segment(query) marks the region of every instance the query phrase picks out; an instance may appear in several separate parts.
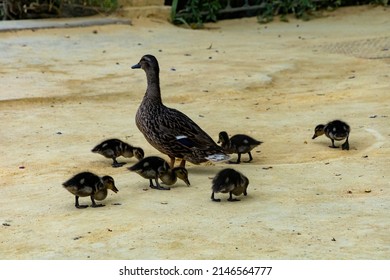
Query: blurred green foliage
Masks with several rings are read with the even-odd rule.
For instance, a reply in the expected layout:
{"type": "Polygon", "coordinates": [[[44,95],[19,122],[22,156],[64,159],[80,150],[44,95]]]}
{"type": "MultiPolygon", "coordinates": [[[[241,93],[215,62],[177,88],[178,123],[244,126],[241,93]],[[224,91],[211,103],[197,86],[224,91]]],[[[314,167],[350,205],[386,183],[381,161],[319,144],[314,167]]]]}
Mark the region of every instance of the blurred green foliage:
{"type": "MultiPolygon", "coordinates": [[[[279,16],[283,21],[287,21],[287,15],[292,15],[303,20],[308,20],[318,15],[322,10],[332,10],[344,6],[350,6],[371,4],[387,6],[390,0],[362,0],[358,1],[354,0],[246,0],[230,0],[229,3],[237,7],[237,5],[244,6],[245,2],[251,5],[262,5],[257,11],[257,16],[259,23],[266,23],[272,21],[275,16],[279,16]]],[[[227,0],[172,0],[171,19],[172,23],[177,24],[184,24],[193,28],[201,28],[204,22],[215,21],[219,19],[220,11],[226,7],[228,2],[227,0]],[[179,3],[182,7],[185,1],[184,9],[179,9],[179,3]]]]}

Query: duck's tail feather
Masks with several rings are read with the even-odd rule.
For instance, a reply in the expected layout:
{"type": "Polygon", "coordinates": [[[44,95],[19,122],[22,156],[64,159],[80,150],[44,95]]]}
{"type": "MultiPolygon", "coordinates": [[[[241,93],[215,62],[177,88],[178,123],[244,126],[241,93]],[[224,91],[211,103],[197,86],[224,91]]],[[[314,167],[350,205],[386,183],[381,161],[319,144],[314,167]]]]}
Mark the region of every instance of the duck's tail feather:
{"type": "Polygon", "coordinates": [[[217,153],[219,154],[213,154],[206,157],[204,158],[206,159],[213,162],[221,162],[228,161],[230,158],[230,156],[222,153],[217,153]]]}

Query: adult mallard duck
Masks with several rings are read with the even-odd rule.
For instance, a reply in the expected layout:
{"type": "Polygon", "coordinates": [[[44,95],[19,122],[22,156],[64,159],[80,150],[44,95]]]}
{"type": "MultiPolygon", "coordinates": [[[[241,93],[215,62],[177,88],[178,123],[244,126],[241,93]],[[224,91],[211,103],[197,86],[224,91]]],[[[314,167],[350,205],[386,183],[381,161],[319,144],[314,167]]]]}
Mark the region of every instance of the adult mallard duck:
{"type": "Polygon", "coordinates": [[[127,157],[125,158],[130,158],[134,156],[139,160],[144,157],[144,153],[143,149],[138,147],[134,147],[129,144],[122,141],[118,139],[109,139],[104,141],[96,146],[90,151],[100,154],[107,158],[111,158],[113,160],[112,167],[120,167],[127,163],[121,163],[117,162],[116,158],[120,156],[127,157]]]}
{"type": "Polygon", "coordinates": [[[349,135],[351,130],[349,125],[346,123],[342,121],[338,120],[334,120],[324,125],[325,124],[320,124],[315,127],[314,135],[313,135],[312,139],[314,139],[324,134],[330,139],[332,143],[331,148],[337,148],[339,147],[335,146],[334,141],[341,141],[345,139],[347,140],[342,144],[342,150],[349,150],[349,141],[348,143],[349,135]]]}
{"type": "Polygon", "coordinates": [[[222,200],[214,198],[214,193],[229,193],[228,201],[240,201],[232,197],[232,195],[238,196],[242,194],[247,195],[247,188],[249,184],[248,178],[242,174],[242,173],[230,168],[227,168],[220,171],[214,178],[212,182],[212,192],[211,199],[214,201],[219,202],[222,200]]]}
{"type": "Polygon", "coordinates": [[[71,193],[75,195],[75,208],[85,208],[89,205],[79,205],[79,197],[83,197],[90,196],[92,203],[92,207],[101,207],[105,205],[101,204],[96,204],[95,199],[100,201],[105,199],[107,196],[107,190],[109,189],[116,193],[119,192],[115,185],[114,180],[111,176],[107,176],[100,177],[90,172],[82,172],[77,174],[65,182],[63,183],[63,187],[71,193]]]}
{"type": "Polygon", "coordinates": [[[170,190],[170,187],[164,187],[159,184],[159,178],[165,185],[172,185],[177,182],[177,178],[183,180],[189,187],[190,183],[188,177],[188,171],[183,167],[178,167],[171,169],[168,163],[163,159],[159,157],[155,156],[149,156],[139,161],[139,162],[128,168],[129,170],[137,173],[146,179],[149,179],[150,183],[150,188],[161,190],[170,190]],[[155,181],[156,185],[153,184],[153,180],[155,181]]]}
{"type": "Polygon", "coordinates": [[[263,143],[263,142],[256,140],[248,135],[240,134],[233,135],[230,139],[226,131],[223,131],[219,133],[219,139],[217,143],[221,143],[221,147],[228,153],[234,153],[238,154],[238,158],[236,162],[235,163],[239,164],[241,159],[241,154],[246,153],[248,153],[249,157],[248,163],[249,162],[253,160],[251,153],[251,152],[254,148],[263,143]]]}
{"type": "Polygon", "coordinates": [[[166,107],[162,102],[160,89],[159,76],[159,65],[157,59],[151,55],[144,55],[139,62],[131,67],[134,69],[141,68],[145,71],[147,79],[147,89],[142,102],[139,107],[136,114],[136,125],[150,144],[162,153],[168,155],[171,161],[169,167],[174,168],[175,158],[182,159],[180,166],[185,167],[186,161],[196,164],[208,161],[223,161],[229,158],[207,133],[200,128],[196,123],[187,116],[178,110],[166,107]]]}

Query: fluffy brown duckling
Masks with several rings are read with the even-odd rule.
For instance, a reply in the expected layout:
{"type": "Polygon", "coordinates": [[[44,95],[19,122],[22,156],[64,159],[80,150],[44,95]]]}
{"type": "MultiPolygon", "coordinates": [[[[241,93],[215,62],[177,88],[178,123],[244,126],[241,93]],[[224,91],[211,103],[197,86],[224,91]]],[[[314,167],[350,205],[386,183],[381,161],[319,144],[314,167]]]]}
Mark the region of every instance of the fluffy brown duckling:
{"type": "Polygon", "coordinates": [[[62,184],[67,190],[71,193],[75,195],[75,208],[85,208],[89,205],[79,205],[79,197],[83,197],[90,196],[92,203],[91,207],[101,207],[105,205],[101,204],[96,204],[95,199],[100,201],[105,199],[107,196],[107,190],[110,189],[115,193],[119,192],[115,185],[114,180],[111,176],[107,176],[100,177],[90,172],[82,172],[77,174],[62,184]]]}
{"type": "Polygon", "coordinates": [[[108,139],[94,147],[91,151],[95,153],[98,153],[102,155],[107,158],[111,158],[113,160],[112,167],[120,167],[127,163],[121,163],[117,162],[116,158],[120,156],[127,157],[125,158],[130,158],[134,156],[139,160],[144,159],[144,152],[142,148],[137,147],[133,147],[133,146],[118,139],[108,139]]]}
{"type": "Polygon", "coordinates": [[[132,66],[133,69],[144,69],[147,79],[147,87],[146,92],[136,114],[136,124],[138,128],[143,134],[147,141],[155,148],[162,153],[168,155],[171,161],[170,165],[173,169],[176,157],[181,159],[180,167],[185,167],[186,161],[196,164],[208,161],[218,162],[228,160],[229,156],[224,153],[223,149],[216,144],[210,136],[185,114],[175,109],[165,106],[162,101],[160,88],[159,75],[159,65],[157,59],[152,55],[144,55],[138,63],[132,66]]]}
{"type": "Polygon", "coordinates": [[[314,139],[324,134],[330,139],[332,143],[331,148],[337,148],[339,147],[335,146],[334,141],[341,141],[345,139],[346,139],[344,143],[342,145],[342,150],[349,150],[349,141],[348,143],[349,135],[351,130],[349,125],[346,123],[342,121],[338,120],[334,120],[324,125],[325,124],[320,124],[315,127],[314,135],[313,135],[312,139],[314,139]]]}
{"type": "MultiPolygon", "coordinates": [[[[241,154],[248,153],[249,157],[249,160],[244,162],[249,162],[253,160],[251,152],[254,148],[263,143],[263,142],[257,140],[247,135],[241,134],[236,134],[230,138],[225,130],[219,133],[219,139],[217,143],[221,143],[221,147],[228,153],[230,154],[234,153],[238,154],[237,162],[236,160],[235,164],[239,164],[241,160],[241,154]]],[[[229,163],[235,163],[231,162],[229,163]]]]}
{"type": "Polygon", "coordinates": [[[189,187],[190,183],[188,177],[188,171],[183,167],[178,167],[171,169],[169,164],[163,159],[159,157],[155,156],[149,156],[139,161],[139,162],[128,168],[129,170],[137,173],[146,179],[149,179],[150,183],[149,187],[160,190],[170,190],[170,187],[164,187],[159,184],[159,178],[165,185],[172,185],[177,182],[177,178],[183,180],[189,187]],[[154,179],[156,185],[152,184],[154,179]]]}
{"type": "Polygon", "coordinates": [[[249,184],[248,178],[241,173],[231,168],[227,168],[220,171],[214,178],[212,182],[212,193],[211,198],[213,201],[220,202],[221,200],[214,197],[214,193],[229,193],[228,201],[239,201],[239,199],[233,198],[232,195],[238,196],[242,194],[247,195],[247,188],[249,184]]]}

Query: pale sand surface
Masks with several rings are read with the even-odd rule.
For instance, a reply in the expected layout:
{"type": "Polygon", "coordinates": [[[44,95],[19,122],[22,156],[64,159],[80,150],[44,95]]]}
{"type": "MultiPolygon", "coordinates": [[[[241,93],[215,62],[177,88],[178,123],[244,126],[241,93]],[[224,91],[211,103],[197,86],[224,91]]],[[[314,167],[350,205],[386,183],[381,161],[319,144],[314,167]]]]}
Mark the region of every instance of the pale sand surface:
{"type": "MultiPolygon", "coordinates": [[[[0,33],[0,114],[1,118],[0,137],[2,152],[0,167],[0,259],[388,259],[390,255],[389,183],[390,149],[390,8],[364,6],[337,10],[325,17],[305,22],[291,18],[289,23],[275,21],[266,25],[259,25],[254,18],[221,21],[203,30],[191,30],[176,27],[160,20],[148,19],[133,19],[133,25],[111,25],[80,28],[17,31],[0,33]],[[162,155],[147,143],[135,125],[134,116],[147,86],[144,71],[130,69],[146,53],[154,54],[160,61],[162,94],[165,104],[185,112],[216,140],[219,132],[225,129],[229,134],[244,133],[265,142],[253,151],[254,162],[237,165],[188,165],[190,188],[180,181],[169,191],[150,190],[146,180],[126,170],[136,160],[119,158],[129,163],[121,168],[111,168],[111,161],[91,152],[91,148],[106,138],[115,137],[144,148],[147,155],[162,155]],[[103,208],[75,209],[73,196],[60,185],[73,175],[84,170],[114,176],[119,193],[110,192],[103,208]],[[222,203],[211,202],[211,178],[224,167],[235,167],[249,178],[248,196],[235,203],[226,202],[228,195],[218,194],[222,203]],[[312,140],[314,126],[338,118],[347,121],[352,128],[349,151],[328,148],[330,141],[325,136],[312,140]]],[[[80,202],[90,204],[89,198],[81,198],[80,202]]]]}

